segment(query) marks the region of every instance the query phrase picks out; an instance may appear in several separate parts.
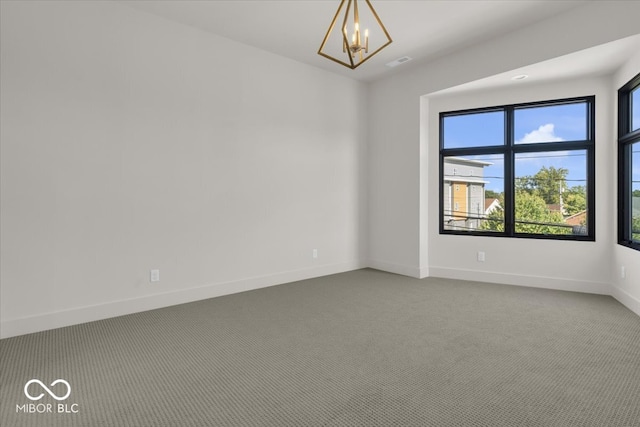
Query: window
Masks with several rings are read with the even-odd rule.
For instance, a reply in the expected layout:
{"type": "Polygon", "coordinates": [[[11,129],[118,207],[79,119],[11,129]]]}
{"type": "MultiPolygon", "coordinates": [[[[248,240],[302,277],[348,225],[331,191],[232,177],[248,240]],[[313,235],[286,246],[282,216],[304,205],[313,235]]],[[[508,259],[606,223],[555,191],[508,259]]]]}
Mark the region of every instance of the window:
{"type": "MultiPolygon", "coordinates": [[[[595,147],[594,134],[595,96],[440,113],[440,233],[452,234],[585,240],[595,240],[595,147]]],[[[640,158],[636,158],[636,164],[640,166],[640,158]]]]}
{"type": "Polygon", "coordinates": [[[619,236],[618,240],[621,245],[640,250],[640,73],[618,91],[618,163],[619,180],[618,189],[619,216],[618,221],[619,236]]]}
{"type": "Polygon", "coordinates": [[[636,130],[640,129],[640,87],[636,87],[632,92],[631,97],[631,111],[632,125],[631,130],[635,131],[636,130]]]}

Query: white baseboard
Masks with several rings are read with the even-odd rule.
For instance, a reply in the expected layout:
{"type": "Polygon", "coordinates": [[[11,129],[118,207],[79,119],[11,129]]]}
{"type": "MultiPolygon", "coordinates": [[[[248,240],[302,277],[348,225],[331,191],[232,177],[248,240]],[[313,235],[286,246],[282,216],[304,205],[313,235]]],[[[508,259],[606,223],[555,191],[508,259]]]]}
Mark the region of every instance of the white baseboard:
{"type": "Polygon", "coordinates": [[[355,270],[367,267],[416,278],[437,277],[543,288],[608,295],[612,296],[621,303],[640,316],[640,300],[618,287],[605,283],[576,280],[472,270],[454,269],[443,267],[431,267],[427,269],[372,260],[365,263],[358,261],[327,265],[220,283],[189,289],[77,308],[34,316],[3,321],[0,325],[0,338],[5,338],[52,329],[170,306],[297,281],[355,270]]]}
{"type": "Polygon", "coordinates": [[[610,284],[599,282],[592,282],[581,280],[525,275],[462,269],[455,269],[444,267],[435,267],[431,266],[429,270],[430,276],[437,277],[504,284],[522,286],[569,291],[608,295],[612,295],[610,284]]]}
{"type": "Polygon", "coordinates": [[[617,300],[639,316],[640,316],[640,299],[633,296],[624,290],[614,285],[611,287],[612,291],[611,295],[617,300]]]}
{"type": "Polygon", "coordinates": [[[345,263],[326,265],[311,268],[289,271],[268,275],[241,279],[234,281],[213,284],[200,287],[146,296],[144,297],[111,302],[28,317],[6,320],[0,324],[0,339],[68,326],[175,305],[231,294],[277,285],[302,280],[355,270],[366,267],[366,265],[357,260],[345,263]]]}
{"type": "Polygon", "coordinates": [[[370,268],[392,273],[416,278],[422,278],[421,273],[421,269],[417,267],[397,264],[374,260],[370,260],[365,264],[370,268]]]}

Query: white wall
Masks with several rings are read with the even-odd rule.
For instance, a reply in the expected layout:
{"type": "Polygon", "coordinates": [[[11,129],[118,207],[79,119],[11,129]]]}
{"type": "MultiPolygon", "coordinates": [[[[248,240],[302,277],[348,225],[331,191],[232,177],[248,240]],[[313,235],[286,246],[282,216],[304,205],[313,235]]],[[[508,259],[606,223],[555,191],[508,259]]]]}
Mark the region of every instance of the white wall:
{"type": "Polygon", "coordinates": [[[28,2],[1,2],[1,322],[4,337],[357,268],[366,248],[365,127],[367,93],[366,85],[110,2],[28,2]],[[161,282],[149,284],[149,269],[160,269],[161,282]],[[318,249],[318,259],[312,259],[312,249],[318,249]]]}
{"type": "MultiPolygon", "coordinates": [[[[500,38],[394,74],[369,86],[110,2],[28,2],[1,2],[0,90],[1,218],[0,228],[0,336],[5,337],[367,266],[414,276],[443,275],[509,282],[526,278],[531,285],[601,292],[612,282],[614,295],[630,307],[640,300],[638,253],[614,244],[615,194],[608,192],[615,178],[615,152],[598,159],[597,239],[595,243],[538,241],[533,245],[496,239],[437,235],[437,163],[434,159],[433,126],[427,119],[447,105],[474,104],[472,97],[440,99],[423,95],[638,33],[639,2],[594,2],[500,38]],[[497,261],[516,259],[512,251],[531,251],[542,258],[525,265],[497,261]],[[462,241],[464,263],[451,265],[447,256],[462,241]],[[149,269],[160,268],[161,282],[149,284],[149,269]],[[475,261],[475,251],[483,248],[488,261],[480,267],[475,261]],[[560,246],[565,257],[562,261],[546,255],[560,246]],[[621,264],[627,267],[627,279],[617,279],[621,264]],[[310,257],[313,248],[319,249],[319,259],[310,257]]],[[[557,90],[574,96],[593,83],[599,109],[616,108],[611,93],[638,69],[638,57],[612,79],[583,80],[557,90]]],[[[483,101],[521,102],[534,96],[532,87],[519,92],[476,93],[483,101]]],[[[598,127],[598,134],[615,146],[612,120],[598,127]]],[[[539,94],[560,97],[550,85],[539,94]]]]}
{"type": "MultiPolygon", "coordinates": [[[[583,6],[514,32],[507,36],[489,41],[425,64],[420,64],[373,83],[370,90],[370,121],[372,130],[369,147],[369,255],[371,265],[399,273],[423,277],[431,274],[431,251],[440,250],[429,243],[432,205],[437,203],[437,197],[430,196],[429,166],[434,162],[430,157],[429,126],[423,119],[430,114],[429,100],[421,97],[452,87],[639,33],[636,18],[640,13],[640,2],[607,2],[588,2],[583,6]]],[[[558,269],[553,266],[537,273],[541,276],[551,276],[558,269]]]]}
{"type": "MultiPolygon", "coordinates": [[[[370,167],[369,206],[369,249],[370,265],[393,272],[420,277],[433,276],[456,277],[600,293],[611,293],[639,314],[638,301],[638,254],[616,246],[613,222],[615,218],[615,173],[611,165],[615,163],[613,117],[611,111],[615,109],[614,88],[610,77],[552,84],[542,87],[524,87],[519,91],[471,93],[462,98],[444,100],[426,96],[453,87],[633,35],[638,34],[637,18],[640,14],[640,2],[587,2],[583,6],[493,40],[422,65],[418,65],[373,83],[370,90],[370,120],[372,130],[368,154],[370,167]],[[432,120],[439,108],[456,109],[466,106],[479,106],[590,94],[597,94],[598,124],[596,243],[493,239],[488,237],[438,236],[438,175],[436,125],[432,120]],[[614,263],[627,265],[627,280],[614,282],[617,288],[611,288],[617,268],[614,263]],[[478,249],[487,252],[487,261],[481,265],[475,260],[478,249]]],[[[637,65],[628,67],[637,70],[637,65]]]]}
{"type": "Polygon", "coordinates": [[[473,92],[450,96],[445,95],[429,97],[429,128],[427,144],[429,148],[428,177],[428,193],[437,199],[430,204],[427,213],[429,220],[429,272],[434,276],[526,285],[549,288],[606,294],[610,294],[610,253],[615,239],[610,229],[614,219],[612,210],[614,181],[610,170],[614,152],[611,148],[612,125],[609,113],[615,100],[610,87],[610,76],[597,78],[586,78],[543,84],[514,83],[504,88],[473,92]],[[596,136],[596,242],[590,242],[503,238],[475,236],[439,235],[439,207],[437,201],[439,189],[438,143],[439,137],[438,116],[439,112],[583,96],[596,95],[596,136]],[[477,262],[477,251],[483,251],[486,255],[486,262],[477,262]]]}
{"type": "MultiPolygon", "coordinates": [[[[620,245],[615,245],[615,249],[613,252],[612,271],[613,295],[627,306],[640,315],[640,252],[631,249],[620,245]],[[625,266],[625,277],[621,278],[621,268],[625,266]]],[[[628,61],[616,74],[613,79],[613,85],[612,90],[616,94],[618,89],[640,72],[640,51],[635,56],[628,61]]],[[[613,179],[617,179],[617,100],[612,109],[612,120],[614,124],[611,138],[613,142],[612,149],[616,154],[612,159],[612,171],[613,179]]],[[[614,192],[614,198],[615,202],[612,206],[614,220],[612,223],[612,233],[617,233],[617,192],[614,192]]]]}

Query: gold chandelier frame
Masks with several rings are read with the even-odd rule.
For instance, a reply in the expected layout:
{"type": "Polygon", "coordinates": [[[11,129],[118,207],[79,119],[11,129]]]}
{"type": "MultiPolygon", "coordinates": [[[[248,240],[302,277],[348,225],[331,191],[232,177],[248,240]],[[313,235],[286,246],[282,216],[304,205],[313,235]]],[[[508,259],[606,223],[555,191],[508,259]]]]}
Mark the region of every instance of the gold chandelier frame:
{"type": "Polygon", "coordinates": [[[387,30],[369,0],[364,1],[385,37],[386,41],[369,55],[368,28],[365,32],[365,43],[363,44],[361,40],[359,12],[358,7],[358,0],[342,0],[318,51],[318,54],[324,57],[349,68],[354,69],[361,65],[391,43],[393,42],[387,30]],[[325,52],[324,50],[337,22],[341,14],[344,7],[344,18],[341,31],[342,39],[342,49],[348,59],[349,63],[325,52]],[[347,25],[350,21],[354,22],[354,31],[351,42],[348,40],[347,25]],[[353,10],[353,14],[350,20],[350,13],[353,10]]]}

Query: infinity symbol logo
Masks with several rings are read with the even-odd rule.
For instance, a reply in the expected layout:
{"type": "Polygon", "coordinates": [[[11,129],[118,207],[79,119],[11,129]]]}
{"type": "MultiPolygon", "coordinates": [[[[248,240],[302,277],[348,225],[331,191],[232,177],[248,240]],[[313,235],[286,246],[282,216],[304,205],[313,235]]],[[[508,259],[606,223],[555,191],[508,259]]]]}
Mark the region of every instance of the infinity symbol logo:
{"type": "Polygon", "coordinates": [[[65,395],[61,397],[52,392],[44,383],[37,379],[32,379],[26,383],[24,387],[24,392],[27,398],[31,400],[40,400],[44,396],[44,392],[35,397],[29,394],[28,388],[32,383],[36,383],[40,385],[50,396],[59,401],[67,399],[71,393],[71,389],[70,385],[67,381],[62,379],[57,379],[49,385],[53,388],[56,384],[61,383],[67,387],[67,391],[65,395]]]}

